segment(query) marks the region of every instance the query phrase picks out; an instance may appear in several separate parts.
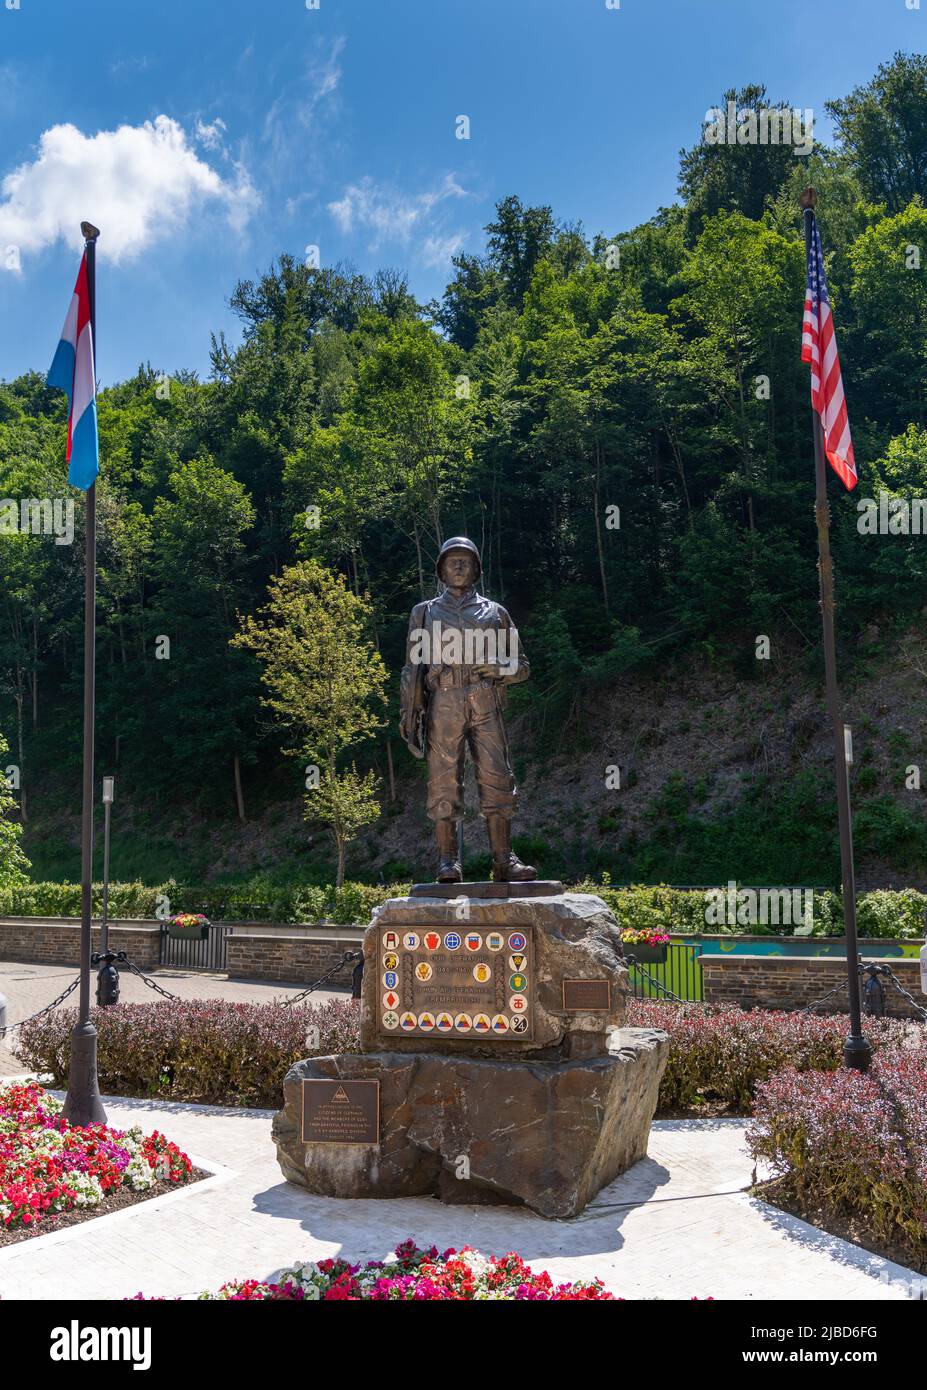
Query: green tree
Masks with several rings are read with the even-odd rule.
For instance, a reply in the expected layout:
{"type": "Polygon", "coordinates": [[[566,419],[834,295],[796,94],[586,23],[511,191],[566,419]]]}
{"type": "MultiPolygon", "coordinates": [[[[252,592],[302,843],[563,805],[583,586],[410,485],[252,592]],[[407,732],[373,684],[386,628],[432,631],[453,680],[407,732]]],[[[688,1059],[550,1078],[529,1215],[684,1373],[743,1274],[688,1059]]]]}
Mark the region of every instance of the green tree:
{"type": "Polygon", "coordinates": [[[370,607],[366,599],[351,592],[341,576],[336,576],[315,561],[305,561],[284,570],[270,585],[268,601],[257,617],[246,617],[231,645],[252,651],[263,664],[264,704],[272,711],[290,743],[289,752],[307,762],[306,818],[329,826],[337,852],[337,885],[343,884],[346,847],[361,826],[375,819],[379,812],[373,774],[360,775],[354,765],[343,768],[344,754],[383,726],[373,707],[384,702],[385,668],[367,633],[370,607]]]}
{"type": "Polygon", "coordinates": [[[866,198],[873,203],[884,203],[890,213],[898,213],[916,196],[927,197],[927,58],[922,54],[907,55],[898,51],[890,63],[880,65],[873,79],[844,98],[826,102],[826,110],[833,119],[840,144],[852,163],[866,198]]]}
{"type": "Polygon", "coordinates": [[[29,863],[20,846],[22,826],[10,818],[17,805],[8,785],[8,774],[6,760],[9,750],[5,740],[0,735],[0,890],[6,890],[26,882],[29,863]]]}

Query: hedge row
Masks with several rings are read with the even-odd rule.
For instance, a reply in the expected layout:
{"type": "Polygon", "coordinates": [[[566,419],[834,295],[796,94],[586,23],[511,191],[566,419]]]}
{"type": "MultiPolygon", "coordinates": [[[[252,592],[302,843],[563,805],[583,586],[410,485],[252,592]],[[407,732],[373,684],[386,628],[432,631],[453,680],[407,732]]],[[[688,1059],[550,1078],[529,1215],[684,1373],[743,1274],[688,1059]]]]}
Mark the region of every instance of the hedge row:
{"type": "Polygon", "coordinates": [[[746,1139],[753,1155],[769,1163],[775,1178],[773,1198],[816,1224],[853,1230],[854,1238],[880,1247],[905,1264],[927,1272],[927,1050],[923,1046],[877,1054],[870,1072],[800,1072],[790,1067],[757,1088],[754,1119],[746,1139]]]}
{"type": "MultiPolygon", "coordinates": [[[[317,1007],[187,1000],[129,1004],[91,1011],[98,1033],[99,1086],[107,1093],[130,1096],[161,1096],[172,1100],[272,1108],[280,1104],[282,1079],[292,1063],[309,1054],[359,1050],[359,1008],[353,1001],[336,999],[317,1007]]],[[[666,1002],[631,1000],[629,1025],[664,1028],[673,1039],[660,1093],[660,1111],[696,1110],[707,1102],[723,1102],[739,1111],[749,1111],[755,1087],[784,1068],[831,1070],[840,1066],[847,1027],[846,1017],[744,1011],[732,1006],[678,1005],[666,1002]]],[[[58,1010],[22,1027],[17,1054],[26,1067],[39,1074],[50,1074],[59,1087],[67,1082],[73,1010],[58,1010]]],[[[892,1051],[911,1033],[901,1021],[866,1019],[866,1031],[876,1050],[892,1051]]]]}
{"type": "MultiPolygon", "coordinates": [[[[117,918],[163,917],[178,911],[202,912],[216,920],[262,920],[299,923],[367,923],[374,907],[391,897],[406,895],[410,884],[373,885],[349,882],[339,888],[329,885],[292,885],[283,887],[259,878],[242,887],[218,888],[178,884],[172,880],[154,887],[137,883],[117,883],[110,886],[110,916],[117,918]]],[[[576,885],[576,891],[600,894],[608,904],[622,927],[662,929],[676,934],[792,932],[792,926],[761,926],[745,924],[706,924],[706,891],[678,889],[666,885],[622,887],[588,881],[576,885]]],[[[858,926],[861,937],[917,938],[924,936],[927,896],[913,889],[898,891],[878,890],[860,896],[857,904],[858,926]]],[[[65,883],[30,883],[0,892],[0,915],[37,916],[80,916],[80,885],[65,883]]],[[[842,935],[843,929],[840,895],[826,891],[814,894],[814,935],[842,935]]],[[[95,912],[102,908],[102,885],[94,885],[95,912]]]]}

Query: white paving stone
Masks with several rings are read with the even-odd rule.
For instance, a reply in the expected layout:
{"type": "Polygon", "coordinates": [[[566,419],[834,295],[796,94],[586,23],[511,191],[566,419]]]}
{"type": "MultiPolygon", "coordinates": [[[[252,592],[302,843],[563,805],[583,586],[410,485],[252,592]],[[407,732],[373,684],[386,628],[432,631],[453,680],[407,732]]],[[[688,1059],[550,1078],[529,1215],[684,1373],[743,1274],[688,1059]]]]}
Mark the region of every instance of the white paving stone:
{"type": "Polygon", "coordinates": [[[807,1299],[881,1300],[908,1297],[927,1280],[815,1229],[745,1194],[753,1166],[743,1144],[744,1123],[736,1120],[655,1122],[648,1157],[604,1190],[578,1220],[551,1223],[519,1208],[447,1207],[432,1199],[346,1201],[316,1197],[282,1180],[270,1136],[271,1112],[106,1098],[111,1124],[161,1130],[217,1173],[200,1185],[122,1212],[0,1250],[0,1294],[5,1299],[72,1297],[77,1286],[91,1299],[120,1299],[140,1291],[169,1297],[192,1294],[235,1277],[266,1277],[292,1262],[341,1254],[351,1259],[382,1258],[407,1235],[443,1248],[468,1243],[495,1254],[514,1249],[559,1280],[600,1277],[611,1291],[626,1298],[807,1299]]]}

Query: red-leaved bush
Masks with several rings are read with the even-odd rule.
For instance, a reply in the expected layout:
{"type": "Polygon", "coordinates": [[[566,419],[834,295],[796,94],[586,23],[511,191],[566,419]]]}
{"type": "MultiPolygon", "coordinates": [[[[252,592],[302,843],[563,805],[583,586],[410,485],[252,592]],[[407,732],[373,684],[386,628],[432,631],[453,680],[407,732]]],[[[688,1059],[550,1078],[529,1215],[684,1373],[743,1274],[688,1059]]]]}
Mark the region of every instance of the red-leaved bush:
{"type": "MultiPolygon", "coordinates": [[[[359,1004],[345,997],[316,1005],[285,1006],[281,1003],[241,1003],[219,1000],[166,1000],[147,1004],[127,1003],[90,1012],[98,1034],[98,1072],[101,1091],[115,1095],[143,1097],[155,1095],[174,1100],[251,1107],[277,1108],[281,1103],[283,1075],[294,1062],[311,1054],[359,1050],[359,1004]]],[[[50,1074],[53,1086],[65,1087],[69,1072],[70,1036],[76,1017],[74,1010],[58,1010],[23,1026],[16,1052],[23,1064],[39,1074],[50,1074]]]]}
{"type": "MultiPolygon", "coordinates": [[[[662,1028],[670,1034],[672,1042],[659,1096],[659,1109],[686,1109],[707,1101],[726,1102],[735,1109],[749,1113],[756,1086],[789,1065],[799,1071],[837,1069],[842,1063],[843,1046],[848,1030],[848,1018],[838,1015],[823,1016],[775,1011],[745,1011],[732,1005],[676,1004],[667,1001],[631,1000],[629,1009],[628,1026],[662,1028]]],[[[892,1019],[866,1019],[866,1032],[874,1048],[883,1049],[899,1046],[908,1034],[908,1024],[892,1019]]]]}
{"type": "MultiPolygon", "coordinates": [[[[158,1096],[181,1101],[273,1108],[281,1105],[283,1077],[294,1062],[311,1054],[359,1051],[359,1006],[347,997],[319,1005],[248,1004],[214,1000],[124,1004],[91,1012],[97,1031],[100,1086],[106,1093],[130,1096],[158,1096]]],[[[735,1007],[631,1000],[628,1026],[664,1028],[673,1042],[660,1091],[659,1111],[695,1108],[706,1102],[724,1102],[736,1110],[749,1112],[755,1086],[789,1065],[801,1071],[834,1069],[841,1065],[847,1018],[740,1010],[735,1007]]],[[[67,1084],[73,1011],[59,1010],[23,1027],[17,1053],[23,1063],[38,1073],[51,1074],[57,1087],[67,1084]]],[[[911,1026],[897,1020],[866,1020],[866,1032],[878,1050],[899,1045],[911,1026]]]]}
{"type": "Polygon", "coordinates": [[[757,1088],[753,1121],[746,1136],[752,1155],[769,1163],[780,1195],[812,1219],[828,1212],[853,1220],[880,1242],[905,1245],[907,1262],[923,1267],[927,1264],[927,1048],[914,1046],[876,1056],[868,1074],[852,1070],[801,1073],[790,1067],[757,1088]]]}

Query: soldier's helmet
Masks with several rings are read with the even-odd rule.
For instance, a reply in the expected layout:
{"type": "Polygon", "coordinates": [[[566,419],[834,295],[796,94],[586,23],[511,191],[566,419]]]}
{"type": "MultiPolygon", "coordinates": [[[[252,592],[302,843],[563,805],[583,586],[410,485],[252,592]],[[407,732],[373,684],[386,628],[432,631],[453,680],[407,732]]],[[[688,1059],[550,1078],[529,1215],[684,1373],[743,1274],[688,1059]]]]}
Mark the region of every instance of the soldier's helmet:
{"type": "Polygon", "coordinates": [[[455,536],[444,542],[437,558],[435,569],[437,577],[441,579],[441,568],[444,557],[452,551],[463,550],[472,554],[476,562],[476,578],[480,577],[482,573],[481,560],[478,548],[469,538],[462,536],[455,536]]]}

